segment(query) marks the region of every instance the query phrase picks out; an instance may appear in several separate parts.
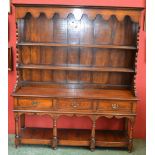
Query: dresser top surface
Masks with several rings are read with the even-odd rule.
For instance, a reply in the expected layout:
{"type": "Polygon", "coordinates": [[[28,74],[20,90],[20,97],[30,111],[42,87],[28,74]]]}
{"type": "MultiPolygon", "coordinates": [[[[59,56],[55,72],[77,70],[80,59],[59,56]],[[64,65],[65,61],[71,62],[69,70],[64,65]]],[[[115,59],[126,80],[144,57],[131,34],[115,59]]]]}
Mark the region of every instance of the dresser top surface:
{"type": "Polygon", "coordinates": [[[130,90],[122,90],[104,89],[77,89],[71,88],[73,89],[63,88],[56,88],[42,87],[24,86],[26,87],[21,87],[18,91],[12,94],[13,96],[22,97],[51,97],[68,98],[78,98],[95,99],[110,99],[127,100],[137,100],[137,99],[132,93],[130,90]]]}

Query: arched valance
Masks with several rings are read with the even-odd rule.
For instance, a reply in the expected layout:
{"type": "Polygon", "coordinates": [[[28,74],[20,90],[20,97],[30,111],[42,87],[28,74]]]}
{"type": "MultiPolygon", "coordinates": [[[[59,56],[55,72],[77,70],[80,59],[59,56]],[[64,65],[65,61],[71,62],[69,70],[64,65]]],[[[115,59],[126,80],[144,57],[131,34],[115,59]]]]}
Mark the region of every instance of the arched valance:
{"type": "Polygon", "coordinates": [[[80,20],[83,14],[86,14],[90,20],[94,20],[98,14],[102,16],[105,20],[108,20],[111,16],[115,15],[118,21],[122,21],[125,17],[125,16],[129,16],[133,22],[139,23],[140,15],[140,11],[136,9],[126,8],[121,9],[115,8],[109,9],[104,7],[103,9],[99,8],[100,9],[94,8],[95,9],[84,8],[80,8],[64,7],[66,8],[58,7],[46,6],[42,7],[34,6],[23,7],[21,6],[17,6],[16,11],[16,19],[24,18],[28,12],[29,13],[35,18],[38,18],[42,12],[43,13],[44,13],[48,19],[53,18],[54,14],[59,14],[60,18],[68,18],[66,17],[70,14],[73,14],[75,18],[75,19],[80,20]]]}

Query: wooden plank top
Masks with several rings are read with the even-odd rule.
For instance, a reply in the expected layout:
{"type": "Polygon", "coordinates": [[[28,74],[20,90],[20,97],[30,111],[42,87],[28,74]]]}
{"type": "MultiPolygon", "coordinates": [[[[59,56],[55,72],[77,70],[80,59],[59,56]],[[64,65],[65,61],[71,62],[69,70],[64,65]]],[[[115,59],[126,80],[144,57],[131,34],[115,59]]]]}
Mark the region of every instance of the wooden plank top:
{"type": "Polygon", "coordinates": [[[77,98],[94,99],[99,99],[116,100],[137,100],[137,99],[132,93],[130,90],[119,90],[105,89],[107,90],[101,89],[64,89],[57,88],[39,87],[34,87],[36,88],[29,86],[24,86],[26,87],[22,87],[16,91],[16,92],[12,94],[12,96],[21,97],[47,97],[47,98],[51,97],[68,98],[77,98]]]}

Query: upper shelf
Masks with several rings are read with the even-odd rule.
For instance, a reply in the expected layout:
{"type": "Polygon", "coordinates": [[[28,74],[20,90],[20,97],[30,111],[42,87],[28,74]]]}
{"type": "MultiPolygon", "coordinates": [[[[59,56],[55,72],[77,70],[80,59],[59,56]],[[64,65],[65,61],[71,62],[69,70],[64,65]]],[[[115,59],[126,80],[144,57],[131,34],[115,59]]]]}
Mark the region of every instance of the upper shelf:
{"type": "Polygon", "coordinates": [[[137,50],[137,47],[133,46],[127,46],[111,45],[101,45],[85,44],[66,44],[50,43],[41,43],[43,42],[37,43],[26,42],[22,42],[17,44],[19,46],[42,46],[57,47],[78,47],[93,48],[99,48],[114,49],[120,49],[133,50],[137,50]]]}
{"type": "Polygon", "coordinates": [[[106,67],[85,67],[81,66],[83,67],[77,66],[60,66],[44,65],[18,65],[17,68],[20,69],[46,69],[51,70],[49,69],[54,70],[61,70],[76,71],[94,71],[101,72],[99,71],[108,72],[123,72],[134,73],[134,70],[132,69],[126,68],[106,67]]]}

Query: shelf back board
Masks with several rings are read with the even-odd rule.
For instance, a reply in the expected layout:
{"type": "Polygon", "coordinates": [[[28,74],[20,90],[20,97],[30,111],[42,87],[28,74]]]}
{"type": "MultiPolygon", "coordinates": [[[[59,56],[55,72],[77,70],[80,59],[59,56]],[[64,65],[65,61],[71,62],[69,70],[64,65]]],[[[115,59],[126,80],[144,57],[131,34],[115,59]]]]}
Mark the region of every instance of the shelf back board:
{"type": "Polygon", "coordinates": [[[18,68],[21,81],[40,82],[46,82],[68,84],[72,83],[75,84],[92,84],[118,85],[123,87],[126,85],[131,85],[134,78],[135,70],[135,63],[137,50],[137,35],[139,28],[139,19],[142,8],[135,8],[95,7],[63,6],[47,6],[45,5],[41,7],[38,5],[31,6],[27,5],[15,5],[16,9],[16,15],[18,30],[18,37],[19,63],[18,68]]]}

